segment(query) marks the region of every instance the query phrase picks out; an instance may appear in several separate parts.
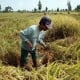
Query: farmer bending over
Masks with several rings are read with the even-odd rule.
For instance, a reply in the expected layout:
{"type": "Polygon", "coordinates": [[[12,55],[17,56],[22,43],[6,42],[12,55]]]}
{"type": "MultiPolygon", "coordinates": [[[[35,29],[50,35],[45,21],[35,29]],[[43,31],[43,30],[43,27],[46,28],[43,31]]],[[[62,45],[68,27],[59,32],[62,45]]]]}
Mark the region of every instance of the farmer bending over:
{"type": "Polygon", "coordinates": [[[26,59],[28,55],[29,52],[31,54],[33,63],[33,67],[37,67],[37,61],[36,48],[37,43],[41,44],[45,49],[46,47],[46,46],[42,39],[44,38],[40,38],[44,36],[44,32],[49,29],[51,28],[51,19],[49,17],[45,16],[43,17],[42,17],[39,23],[39,25],[33,25],[21,31],[20,30],[21,44],[21,53],[20,66],[23,67],[24,67],[27,62],[26,63],[26,59]]]}

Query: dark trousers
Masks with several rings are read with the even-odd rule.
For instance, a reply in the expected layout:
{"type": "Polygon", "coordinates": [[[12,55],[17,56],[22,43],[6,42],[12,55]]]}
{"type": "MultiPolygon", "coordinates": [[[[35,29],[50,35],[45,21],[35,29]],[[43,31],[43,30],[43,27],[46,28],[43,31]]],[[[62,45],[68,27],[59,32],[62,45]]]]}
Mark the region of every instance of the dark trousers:
{"type": "Polygon", "coordinates": [[[21,49],[21,57],[20,62],[20,66],[23,67],[27,62],[26,58],[27,58],[29,52],[31,54],[33,62],[33,66],[36,67],[37,67],[37,59],[36,50],[34,51],[28,51],[22,48],[21,49]]]}

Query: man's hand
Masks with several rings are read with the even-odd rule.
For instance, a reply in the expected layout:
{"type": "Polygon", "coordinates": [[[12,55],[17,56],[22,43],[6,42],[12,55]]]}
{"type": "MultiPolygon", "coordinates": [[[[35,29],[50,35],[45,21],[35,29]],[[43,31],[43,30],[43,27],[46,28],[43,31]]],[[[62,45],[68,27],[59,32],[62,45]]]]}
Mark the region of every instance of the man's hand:
{"type": "Polygon", "coordinates": [[[27,44],[28,42],[28,47],[31,48],[32,48],[32,44],[28,39],[27,44]]]}
{"type": "Polygon", "coordinates": [[[45,50],[49,50],[49,46],[45,46],[44,49],[45,50]]]}

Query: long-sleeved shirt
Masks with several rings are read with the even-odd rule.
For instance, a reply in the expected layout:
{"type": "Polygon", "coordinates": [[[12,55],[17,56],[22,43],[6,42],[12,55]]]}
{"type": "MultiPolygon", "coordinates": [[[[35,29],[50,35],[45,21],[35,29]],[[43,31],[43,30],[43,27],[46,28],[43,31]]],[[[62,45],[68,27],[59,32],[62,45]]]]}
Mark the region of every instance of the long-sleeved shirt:
{"type": "Polygon", "coordinates": [[[28,50],[26,51],[31,51],[35,50],[37,43],[37,42],[41,44],[41,45],[45,47],[46,46],[44,42],[43,43],[44,34],[45,36],[45,31],[41,31],[39,30],[39,26],[35,25],[33,25],[29,27],[21,31],[20,30],[21,43],[21,48],[28,50]],[[29,40],[32,44],[32,48],[29,47],[27,41],[29,40]]]}

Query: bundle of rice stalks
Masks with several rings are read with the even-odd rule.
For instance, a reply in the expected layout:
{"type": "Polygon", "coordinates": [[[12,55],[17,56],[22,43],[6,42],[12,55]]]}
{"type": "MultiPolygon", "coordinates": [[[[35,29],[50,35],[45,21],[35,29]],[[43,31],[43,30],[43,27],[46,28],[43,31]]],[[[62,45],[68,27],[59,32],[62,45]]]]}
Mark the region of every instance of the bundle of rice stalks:
{"type": "Polygon", "coordinates": [[[79,30],[80,25],[79,21],[78,21],[74,18],[69,16],[63,15],[58,15],[56,16],[55,14],[53,17],[52,15],[52,20],[53,26],[52,24],[52,29],[48,31],[45,37],[45,41],[54,41],[56,39],[60,39],[71,36],[75,36],[79,35],[80,29],[79,30]]]}
{"type": "Polygon", "coordinates": [[[78,62],[76,61],[80,61],[80,53],[79,55],[80,51],[80,39],[73,37],[68,37],[68,38],[57,40],[53,42],[49,42],[47,46],[49,47],[47,51],[46,49],[45,53],[44,51],[45,55],[42,61],[43,65],[44,64],[48,63],[49,60],[49,62],[58,61],[64,63],[64,62],[73,63],[71,64],[78,62]]]}

